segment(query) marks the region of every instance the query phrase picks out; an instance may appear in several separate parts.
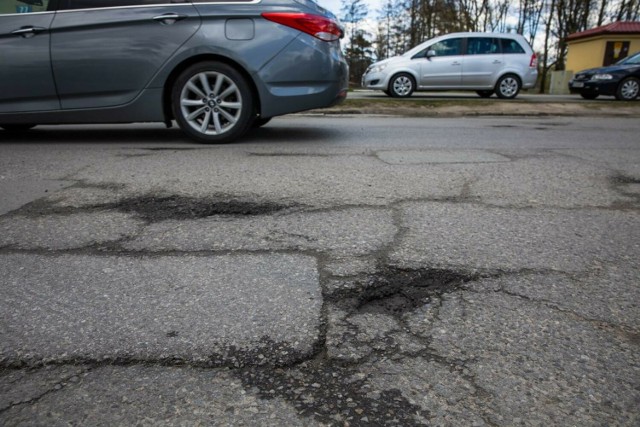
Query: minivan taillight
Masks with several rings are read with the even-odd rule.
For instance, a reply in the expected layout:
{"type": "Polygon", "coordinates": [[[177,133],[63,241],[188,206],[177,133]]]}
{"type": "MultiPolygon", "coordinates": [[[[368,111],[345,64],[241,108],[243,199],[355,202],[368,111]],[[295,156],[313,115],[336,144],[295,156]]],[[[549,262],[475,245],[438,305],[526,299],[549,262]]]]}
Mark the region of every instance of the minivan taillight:
{"type": "Polygon", "coordinates": [[[530,64],[530,68],[537,68],[538,63],[536,54],[534,52],[531,57],[530,64]]]}
{"type": "Polygon", "coordinates": [[[305,13],[283,12],[266,12],[261,14],[265,19],[290,27],[311,35],[323,41],[334,41],[340,39],[344,34],[342,29],[337,22],[329,18],[322,16],[305,13]]]}

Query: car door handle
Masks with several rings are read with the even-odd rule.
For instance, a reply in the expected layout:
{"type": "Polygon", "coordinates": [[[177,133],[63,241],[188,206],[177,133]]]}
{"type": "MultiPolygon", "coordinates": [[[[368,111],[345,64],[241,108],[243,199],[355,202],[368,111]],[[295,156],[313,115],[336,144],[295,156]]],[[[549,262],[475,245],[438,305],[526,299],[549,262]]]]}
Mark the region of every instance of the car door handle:
{"type": "Polygon", "coordinates": [[[13,35],[19,35],[25,38],[29,38],[34,36],[38,33],[44,31],[46,31],[46,28],[29,26],[30,27],[23,27],[19,29],[15,30],[10,33],[13,35]]]}
{"type": "Polygon", "coordinates": [[[456,66],[461,65],[461,63],[456,61],[454,62],[450,65],[456,66]]]}
{"type": "Polygon", "coordinates": [[[172,13],[167,13],[162,15],[156,16],[152,18],[154,21],[159,22],[165,25],[170,25],[176,22],[177,21],[184,19],[188,17],[187,15],[183,15],[172,13]]]}
{"type": "Polygon", "coordinates": [[[493,64],[500,64],[503,62],[499,60],[495,60],[494,59],[493,64]]]}

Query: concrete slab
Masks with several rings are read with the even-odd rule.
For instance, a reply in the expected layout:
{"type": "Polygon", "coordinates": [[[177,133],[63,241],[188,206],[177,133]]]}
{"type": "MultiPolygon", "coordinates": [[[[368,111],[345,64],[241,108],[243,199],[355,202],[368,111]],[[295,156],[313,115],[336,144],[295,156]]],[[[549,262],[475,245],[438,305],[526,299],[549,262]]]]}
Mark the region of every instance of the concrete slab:
{"type": "Polygon", "coordinates": [[[245,364],[289,363],[313,352],[319,333],[322,302],[315,259],[307,256],[274,254],[260,255],[136,257],[67,255],[55,256],[20,254],[0,256],[0,273],[3,295],[0,305],[0,362],[4,365],[37,364],[45,362],[121,360],[166,362],[183,360],[197,364],[241,366],[245,364]]]}
{"type": "Polygon", "coordinates": [[[404,205],[403,224],[407,230],[397,247],[390,255],[391,260],[400,266],[427,265],[433,268],[472,271],[479,269],[517,271],[528,270],[578,272],[609,262],[638,263],[636,256],[640,239],[640,216],[635,212],[606,210],[518,209],[497,208],[474,204],[436,203],[409,203],[404,205]]]}

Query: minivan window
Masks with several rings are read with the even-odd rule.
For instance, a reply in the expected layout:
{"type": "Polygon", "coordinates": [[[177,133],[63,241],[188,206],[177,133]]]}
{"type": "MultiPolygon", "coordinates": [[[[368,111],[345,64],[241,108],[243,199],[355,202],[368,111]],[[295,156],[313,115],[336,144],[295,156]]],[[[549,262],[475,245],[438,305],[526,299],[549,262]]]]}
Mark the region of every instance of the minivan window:
{"type": "Polygon", "coordinates": [[[20,14],[27,13],[42,12],[47,11],[50,1],[48,0],[2,0],[0,3],[0,15],[7,14],[20,14]]]}
{"type": "Polygon", "coordinates": [[[174,3],[176,1],[168,0],[59,0],[58,10],[92,9],[95,8],[121,7],[126,6],[149,5],[155,4],[174,3]]]}
{"type": "Polygon", "coordinates": [[[462,38],[455,38],[441,41],[434,44],[430,46],[427,50],[431,50],[435,51],[437,56],[448,56],[461,55],[462,51],[462,38]]]}
{"type": "Polygon", "coordinates": [[[472,37],[468,38],[467,45],[467,55],[478,55],[495,54],[499,54],[501,50],[498,40],[493,38],[481,37],[472,37]]]}
{"type": "Polygon", "coordinates": [[[510,39],[501,39],[502,51],[505,54],[522,54],[526,53],[524,49],[522,47],[516,40],[510,39]]]}

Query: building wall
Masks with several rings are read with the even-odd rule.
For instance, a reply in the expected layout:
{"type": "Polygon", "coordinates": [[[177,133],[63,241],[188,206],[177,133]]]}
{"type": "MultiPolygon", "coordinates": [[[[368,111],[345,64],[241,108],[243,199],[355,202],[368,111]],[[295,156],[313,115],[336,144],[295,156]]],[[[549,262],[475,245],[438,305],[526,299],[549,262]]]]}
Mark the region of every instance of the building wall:
{"type": "Polygon", "coordinates": [[[602,35],[569,42],[566,66],[566,70],[574,73],[585,69],[598,67],[602,66],[607,42],[626,41],[630,41],[629,50],[629,55],[636,52],[640,51],[640,35],[635,34],[623,35],[602,35]]]}

